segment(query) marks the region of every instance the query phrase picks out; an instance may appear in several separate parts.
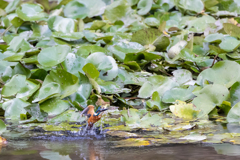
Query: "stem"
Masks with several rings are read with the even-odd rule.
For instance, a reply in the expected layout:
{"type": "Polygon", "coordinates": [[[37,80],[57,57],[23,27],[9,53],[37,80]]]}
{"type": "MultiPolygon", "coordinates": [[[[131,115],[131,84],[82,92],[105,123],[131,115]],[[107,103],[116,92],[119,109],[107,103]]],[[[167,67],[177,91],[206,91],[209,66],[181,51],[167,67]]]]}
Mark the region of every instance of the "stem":
{"type": "Polygon", "coordinates": [[[196,62],[194,62],[194,63],[200,72],[200,69],[196,62]]]}
{"type": "Polygon", "coordinates": [[[4,36],[4,35],[13,25],[12,24],[6,28],[4,32],[0,35],[0,37],[4,36]]]}
{"type": "Polygon", "coordinates": [[[142,99],[138,97],[125,97],[122,99],[131,99],[129,100],[136,99],[142,99]]]}
{"type": "Polygon", "coordinates": [[[217,57],[218,57],[218,53],[217,55],[215,55],[213,62],[211,66],[212,68],[215,62],[217,57]]]}
{"type": "Polygon", "coordinates": [[[62,67],[62,63],[60,63],[61,68],[64,70],[63,65],[62,67]]]}
{"type": "Polygon", "coordinates": [[[170,74],[165,71],[164,71],[160,69],[158,69],[159,71],[169,76],[174,76],[170,74]]]}

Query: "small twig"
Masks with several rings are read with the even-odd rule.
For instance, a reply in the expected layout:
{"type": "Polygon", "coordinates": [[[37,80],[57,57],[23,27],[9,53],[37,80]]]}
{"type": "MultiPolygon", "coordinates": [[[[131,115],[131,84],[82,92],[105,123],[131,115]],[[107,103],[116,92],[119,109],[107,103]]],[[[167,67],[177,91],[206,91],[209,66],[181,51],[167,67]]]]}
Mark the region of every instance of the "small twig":
{"type": "Polygon", "coordinates": [[[125,97],[122,99],[131,99],[129,100],[134,99],[142,99],[138,97],[125,97]]]}
{"type": "Polygon", "coordinates": [[[164,71],[160,69],[158,69],[159,71],[169,76],[174,76],[170,74],[165,71],[164,71]]]}
{"type": "Polygon", "coordinates": [[[14,25],[11,24],[10,26],[6,28],[4,32],[0,35],[0,37],[4,36],[4,34],[14,25]]]}
{"type": "Polygon", "coordinates": [[[218,53],[217,55],[215,55],[214,59],[210,68],[213,67],[214,64],[216,60],[217,56],[218,58],[218,53]]]}
{"type": "Polygon", "coordinates": [[[21,62],[21,61],[18,62],[21,64],[25,69],[25,67],[21,62]]]}
{"type": "Polygon", "coordinates": [[[61,67],[64,71],[64,69],[61,63],[60,64],[61,67]]]}
{"type": "Polygon", "coordinates": [[[128,111],[127,114],[128,112],[128,117],[131,117],[129,110],[129,109],[128,107],[128,111]]]}
{"type": "Polygon", "coordinates": [[[194,63],[200,72],[200,69],[196,62],[194,62],[194,63]]]}

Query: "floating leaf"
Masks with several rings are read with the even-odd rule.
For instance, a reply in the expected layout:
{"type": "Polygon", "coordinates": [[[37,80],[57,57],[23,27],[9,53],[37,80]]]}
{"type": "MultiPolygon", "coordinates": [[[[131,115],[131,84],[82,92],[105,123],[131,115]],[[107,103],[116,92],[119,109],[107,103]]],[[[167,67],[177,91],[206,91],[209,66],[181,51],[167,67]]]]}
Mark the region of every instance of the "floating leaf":
{"type": "Polygon", "coordinates": [[[25,107],[25,109],[31,116],[30,120],[26,120],[26,122],[31,121],[37,120],[38,122],[42,122],[46,121],[48,114],[42,111],[39,106],[38,104],[30,104],[32,105],[27,105],[29,106],[25,107]]]}
{"type": "Polygon", "coordinates": [[[83,71],[86,73],[87,76],[93,79],[96,79],[99,75],[100,74],[96,68],[92,63],[88,63],[83,67],[83,71]]]}
{"type": "Polygon", "coordinates": [[[167,91],[163,94],[162,101],[166,103],[173,103],[177,100],[184,101],[194,98],[194,94],[193,96],[192,92],[195,88],[195,86],[189,86],[189,88],[172,88],[172,89],[167,91]]]}
{"type": "Polygon", "coordinates": [[[240,82],[237,82],[233,84],[231,88],[230,93],[231,102],[232,106],[233,106],[239,102],[240,102],[240,82]]]}
{"type": "Polygon", "coordinates": [[[5,84],[2,90],[2,94],[5,98],[6,97],[16,96],[16,98],[23,98],[21,99],[25,100],[29,99],[32,94],[38,89],[40,85],[38,84],[33,83],[32,81],[26,80],[26,76],[22,75],[16,75],[12,77],[12,78],[9,82],[5,84]]]}
{"type": "Polygon", "coordinates": [[[176,105],[172,105],[169,107],[172,113],[176,116],[184,119],[191,120],[198,118],[199,113],[200,111],[196,109],[196,108],[192,103],[188,104],[182,101],[178,100],[177,100],[175,104],[176,105]]]}
{"type": "Polygon", "coordinates": [[[107,18],[108,19],[112,22],[116,22],[114,21],[119,20],[125,16],[126,16],[126,14],[130,9],[130,7],[126,0],[118,0],[120,1],[115,1],[106,7],[105,12],[106,13],[104,13],[107,18]]]}
{"type": "MultiPolygon", "coordinates": [[[[55,70],[51,70],[50,74],[46,76],[46,77],[42,85],[42,87],[46,87],[47,88],[46,90],[50,92],[49,87],[47,87],[45,86],[50,84],[48,83],[53,83],[51,84],[57,87],[54,89],[57,89],[59,85],[60,87],[60,93],[61,97],[59,98],[63,98],[68,96],[72,94],[77,91],[79,84],[78,85],[79,79],[75,76],[62,69],[59,69],[55,70]],[[58,85],[54,84],[57,83],[58,85]]],[[[39,90],[44,93],[39,93],[39,95],[42,94],[44,95],[45,91],[45,89],[39,90]]],[[[52,94],[52,91],[51,92],[52,94]]]]}
{"type": "Polygon", "coordinates": [[[225,32],[231,36],[236,37],[238,37],[239,39],[240,35],[240,28],[237,26],[233,24],[229,23],[225,23],[223,24],[224,30],[225,32]]]}
{"type": "Polygon", "coordinates": [[[230,37],[227,37],[223,38],[223,39],[219,46],[220,48],[228,52],[230,52],[236,49],[240,46],[240,40],[239,42],[236,38],[230,37]]]}
{"type": "Polygon", "coordinates": [[[167,90],[169,90],[176,86],[178,86],[179,85],[168,77],[165,77],[160,75],[156,75],[148,78],[148,81],[144,83],[142,87],[140,88],[139,92],[138,97],[145,98],[147,98],[151,96],[153,92],[157,91],[161,97],[167,90]]]}
{"type": "Polygon", "coordinates": [[[152,94],[152,99],[147,101],[146,104],[149,110],[154,110],[161,111],[161,110],[166,108],[167,107],[163,105],[161,98],[162,97],[158,95],[160,94],[156,91],[152,94]]]}
{"type": "Polygon", "coordinates": [[[149,28],[147,29],[143,29],[138,31],[134,33],[131,40],[132,42],[136,42],[144,46],[147,45],[151,44],[155,46],[156,47],[156,51],[162,51],[166,50],[167,47],[170,43],[169,38],[161,34],[163,33],[157,29],[149,28]]]}
{"type": "Polygon", "coordinates": [[[100,70],[100,78],[104,80],[111,80],[115,78],[117,76],[118,72],[118,67],[115,60],[110,56],[106,56],[104,53],[100,52],[96,52],[92,54],[86,59],[87,63],[89,63],[94,64],[97,69],[100,70]]]}
{"type": "Polygon", "coordinates": [[[139,15],[143,15],[147,14],[150,10],[152,6],[153,0],[140,0],[138,3],[137,7],[140,9],[138,12],[139,15]]]}
{"type": "Polygon", "coordinates": [[[197,83],[201,85],[204,85],[210,82],[214,83],[215,84],[219,84],[224,85],[229,88],[230,87],[237,81],[239,81],[239,77],[240,78],[238,74],[234,74],[240,72],[240,66],[238,63],[231,61],[221,61],[216,63],[215,63],[213,67],[205,70],[200,73],[197,79],[197,83]]]}
{"type": "Polygon", "coordinates": [[[5,123],[1,120],[0,121],[0,135],[4,132],[6,131],[6,127],[5,123]]]}
{"type": "Polygon", "coordinates": [[[70,47],[66,45],[60,45],[58,46],[57,46],[45,48],[38,54],[38,62],[42,65],[46,67],[52,67],[64,61],[67,55],[70,50],[70,47]]]}
{"type": "Polygon", "coordinates": [[[145,50],[145,48],[141,45],[139,43],[133,42],[120,42],[118,43],[117,43],[113,45],[108,47],[108,50],[110,50],[118,60],[123,62],[127,53],[137,53],[145,50]]]}
{"type": "Polygon", "coordinates": [[[24,108],[29,105],[31,104],[27,102],[22,100],[23,99],[16,98],[11,100],[10,100],[3,103],[2,106],[2,107],[5,111],[5,118],[14,120],[18,119],[19,121],[20,117],[20,114],[26,114],[27,111],[24,108]]]}
{"type": "Polygon", "coordinates": [[[199,13],[204,9],[204,5],[202,1],[200,0],[190,0],[192,1],[185,0],[177,0],[176,3],[177,1],[177,6],[185,10],[195,11],[193,12],[199,13]]]}
{"type": "Polygon", "coordinates": [[[76,0],[69,2],[64,9],[64,15],[67,17],[76,19],[79,18],[83,19],[88,16],[89,17],[91,17],[103,14],[106,7],[106,4],[101,0],[93,0],[89,1],[81,0],[76,0]]]}
{"type": "Polygon", "coordinates": [[[217,84],[212,84],[214,85],[208,85],[199,91],[194,92],[194,95],[198,96],[191,102],[198,108],[196,109],[201,110],[200,116],[208,115],[216,106],[220,106],[224,100],[225,102],[229,97],[229,92],[227,88],[225,86],[217,84]]]}
{"type": "Polygon", "coordinates": [[[240,120],[240,103],[239,102],[235,104],[230,110],[227,116],[227,121],[230,122],[237,122],[237,124],[240,120]]]}
{"type": "Polygon", "coordinates": [[[40,104],[40,109],[47,113],[48,113],[49,116],[55,116],[62,113],[62,112],[66,111],[69,107],[69,103],[67,101],[61,100],[57,98],[53,98],[48,100],[47,100],[44,102],[40,104]]]}
{"type": "Polygon", "coordinates": [[[17,13],[19,17],[25,21],[36,21],[41,20],[47,17],[47,15],[44,11],[43,7],[39,4],[32,4],[28,3],[24,3],[20,6],[21,7],[17,9],[16,12],[17,13]]]}
{"type": "Polygon", "coordinates": [[[65,18],[58,16],[54,16],[50,18],[49,18],[48,22],[48,26],[52,31],[66,33],[71,33],[75,31],[76,31],[76,26],[74,20],[70,18],[65,18]]]}

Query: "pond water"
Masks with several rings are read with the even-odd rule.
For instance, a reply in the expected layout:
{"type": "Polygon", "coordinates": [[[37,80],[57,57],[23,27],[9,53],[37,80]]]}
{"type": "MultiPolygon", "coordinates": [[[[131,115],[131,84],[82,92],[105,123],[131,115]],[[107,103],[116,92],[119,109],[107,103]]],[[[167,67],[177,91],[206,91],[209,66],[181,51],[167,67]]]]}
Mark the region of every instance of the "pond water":
{"type": "Polygon", "coordinates": [[[240,146],[236,145],[226,144],[205,145],[195,144],[167,145],[163,145],[156,147],[152,147],[144,146],[146,147],[126,148],[113,148],[112,144],[116,143],[115,141],[106,139],[105,138],[100,140],[95,138],[83,138],[79,138],[65,139],[52,138],[52,140],[13,140],[9,141],[7,145],[1,146],[1,150],[0,159],[9,160],[38,160],[42,159],[57,160],[73,160],[77,159],[90,160],[121,160],[125,159],[148,160],[154,159],[169,160],[213,160],[233,160],[240,159],[240,146]]]}

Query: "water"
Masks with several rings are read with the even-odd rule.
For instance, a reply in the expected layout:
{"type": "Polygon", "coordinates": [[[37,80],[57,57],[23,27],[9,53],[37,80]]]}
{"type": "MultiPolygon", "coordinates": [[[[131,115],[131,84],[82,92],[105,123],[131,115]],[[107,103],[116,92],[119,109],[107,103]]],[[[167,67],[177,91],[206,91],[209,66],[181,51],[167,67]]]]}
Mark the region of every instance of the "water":
{"type": "Polygon", "coordinates": [[[40,160],[44,159],[55,160],[76,160],[121,160],[155,160],[159,159],[164,160],[228,160],[233,160],[240,159],[240,146],[227,144],[207,145],[193,144],[171,145],[162,145],[158,147],[147,147],[125,148],[114,148],[113,145],[116,141],[104,139],[99,140],[95,138],[84,138],[78,137],[80,138],[70,138],[66,139],[58,138],[51,138],[51,140],[13,140],[9,142],[6,146],[1,146],[1,150],[0,159],[7,160],[40,160]]]}

